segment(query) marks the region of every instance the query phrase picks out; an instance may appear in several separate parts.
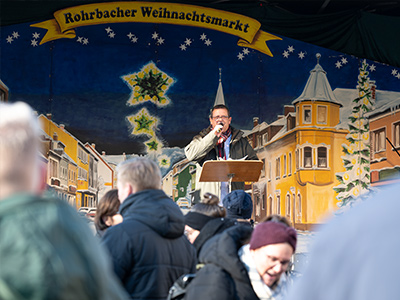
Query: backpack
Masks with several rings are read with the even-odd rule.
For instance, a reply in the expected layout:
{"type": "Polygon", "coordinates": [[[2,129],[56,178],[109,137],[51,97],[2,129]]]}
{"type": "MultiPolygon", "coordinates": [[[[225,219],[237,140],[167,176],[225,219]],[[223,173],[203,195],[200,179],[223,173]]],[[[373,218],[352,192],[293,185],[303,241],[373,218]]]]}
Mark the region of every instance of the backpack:
{"type": "Polygon", "coordinates": [[[184,274],[177,279],[169,290],[167,300],[177,300],[184,299],[186,292],[187,288],[191,281],[195,278],[196,274],[184,274]]]}

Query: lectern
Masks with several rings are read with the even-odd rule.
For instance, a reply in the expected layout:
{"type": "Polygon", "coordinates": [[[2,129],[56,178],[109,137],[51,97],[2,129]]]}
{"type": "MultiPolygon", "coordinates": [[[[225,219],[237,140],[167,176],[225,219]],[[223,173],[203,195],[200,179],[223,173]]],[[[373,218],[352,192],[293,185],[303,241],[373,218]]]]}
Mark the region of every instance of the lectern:
{"type": "Polygon", "coordinates": [[[263,162],[258,160],[209,160],[211,161],[206,161],[203,165],[199,180],[199,181],[204,182],[229,182],[229,193],[231,190],[231,182],[254,182],[258,181],[263,166],[263,162]]]}

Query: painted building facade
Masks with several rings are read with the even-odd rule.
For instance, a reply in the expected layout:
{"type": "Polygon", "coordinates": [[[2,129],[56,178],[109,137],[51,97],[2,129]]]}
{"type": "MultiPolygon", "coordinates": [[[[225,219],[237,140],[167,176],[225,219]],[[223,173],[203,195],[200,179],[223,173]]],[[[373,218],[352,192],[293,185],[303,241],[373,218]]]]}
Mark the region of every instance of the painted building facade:
{"type": "Polygon", "coordinates": [[[85,146],[94,157],[98,160],[97,164],[97,168],[98,174],[96,183],[95,188],[97,195],[96,197],[98,201],[103,197],[105,193],[114,188],[114,169],[105,159],[104,155],[100,155],[96,149],[94,144],[85,143],[85,146]]]}
{"type": "Polygon", "coordinates": [[[173,169],[171,169],[162,179],[162,188],[166,195],[172,199],[173,197],[173,169]]]}
{"type": "Polygon", "coordinates": [[[381,186],[391,184],[396,182],[400,182],[399,178],[400,172],[400,95],[399,98],[384,104],[367,114],[370,126],[371,168],[371,186],[381,186]]]}
{"type": "Polygon", "coordinates": [[[94,166],[93,157],[83,144],[82,142],[78,141],[77,149],[78,151],[78,158],[77,162],[78,166],[78,178],[77,197],[76,202],[77,208],[91,206],[91,207],[95,206],[96,201],[95,200],[96,191],[93,186],[93,178],[94,166]]]}
{"type": "Polygon", "coordinates": [[[67,170],[65,170],[65,161],[61,165],[62,155],[60,151],[54,151],[50,145],[48,155],[49,155],[48,170],[48,178],[50,186],[57,185],[59,181],[61,187],[61,176],[68,186],[65,193],[69,194],[67,198],[75,200],[74,206],[78,209],[83,206],[96,206],[96,192],[95,185],[97,181],[97,163],[98,159],[93,156],[80,141],[68,132],[63,124],[59,125],[52,121],[51,114],[45,116],[41,114],[38,118],[43,130],[53,141],[57,143],[57,147],[62,147],[63,151],[66,155],[65,159],[69,161],[67,170]]]}
{"type": "Polygon", "coordinates": [[[191,194],[193,190],[193,175],[192,177],[193,172],[196,168],[195,162],[189,162],[186,160],[182,160],[183,163],[177,165],[176,172],[173,176],[173,183],[174,187],[173,192],[173,196],[174,202],[181,198],[186,198],[191,204],[191,194]]]}
{"type": "Polygon", "coordinates": [[[76,195],[77,179],[76,175],[77,165],[73,159],[66,154],[65,149],[65,144],[58,139],[58,135],[54,132],[52,138],[42,130],[41,138],[42,146],[42,154],[46,160],[46,183],[51,190],[61,199],[67,202],[74,207],[76,206],[76,195]]]}
{"type": "Polygon", "coordinates": [[[344,169],[340,158],[342,154],[341,145],[346,141],[345,137],[348,131],[337,127],[340,122],[340,107],[342,106],[333,93],[324,71],[318,62],[314,69],[310,72],[310,76],[302,94],[289,105],[284,106],[284,115],[278,116],[277,120],[269,124],[264,123],[258,124],[258,118],[254,119],[254,127],[248,136],[259,158],[265,164],[259,181],[253,184],[253,194],[254,216],[257,222],[269,214],[279,214],[288,217],[297,229],[309,229],[318,224],[322,223],[325,217],[337,209],[336,194],[332,188],[338,184],[334,174],[344,169]]]}
{"type": "Polygon", "coordinates": [[[9,88],[3,83],[4,82],[0,80],[0,102],[8,102],[9,88]]]}

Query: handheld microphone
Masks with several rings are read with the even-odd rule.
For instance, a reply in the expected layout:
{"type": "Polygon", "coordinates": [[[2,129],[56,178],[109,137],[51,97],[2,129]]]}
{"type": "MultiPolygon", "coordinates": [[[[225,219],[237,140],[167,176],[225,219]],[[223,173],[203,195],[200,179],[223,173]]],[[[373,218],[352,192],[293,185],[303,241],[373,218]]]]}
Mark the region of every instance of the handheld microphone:
{"type": "MultiPolygon", "coordinates": [[[[216,131],[219,133],[222,131],[222,128],[221,128],[216,131]]],[[[221,126],[225,125],[221,122],[218,122],[218,125],[223,125],[221,126]]]]}

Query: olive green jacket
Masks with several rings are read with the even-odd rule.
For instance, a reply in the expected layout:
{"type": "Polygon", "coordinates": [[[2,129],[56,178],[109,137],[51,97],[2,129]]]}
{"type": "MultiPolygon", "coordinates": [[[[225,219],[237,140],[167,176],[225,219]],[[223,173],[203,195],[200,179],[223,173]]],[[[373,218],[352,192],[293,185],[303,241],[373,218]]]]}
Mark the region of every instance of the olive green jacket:
{"type": "Polygon", "coordinates": [[[55,198],[40,197],[24,194],[19,194],[0,201],[0,299],[28,299],[32,300],[41,299],[128,299],[127,295],[115,277],[109,265],[108,258],[88,227],[74,209],[64,202],[55,198]]]}

